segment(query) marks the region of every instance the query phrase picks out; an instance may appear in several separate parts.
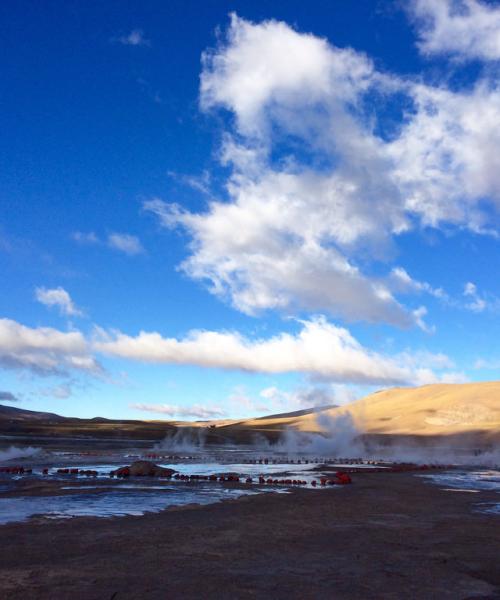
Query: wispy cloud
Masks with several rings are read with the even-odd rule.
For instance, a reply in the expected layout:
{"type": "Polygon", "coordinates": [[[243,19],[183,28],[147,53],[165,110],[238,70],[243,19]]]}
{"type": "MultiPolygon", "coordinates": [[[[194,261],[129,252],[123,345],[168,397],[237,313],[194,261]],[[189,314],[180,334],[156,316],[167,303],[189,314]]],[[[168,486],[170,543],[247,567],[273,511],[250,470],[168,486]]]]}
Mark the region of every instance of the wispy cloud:
{"type": "Polygon", "coordinates": [[[109,247],[122,252],[128,255],[132,256],[144,253],[144,249],[139,239],[133,235],[122,233],[112,233],[108,235],[107,242],[109,247]]]}
{"type": "Polygon", "coordinates": [[[173,171],[168,171],[167,174],[170,178],[183,184],[206,195],[211,195],[211,176],[209,171],[205,170],[199,175],[177,173],[173,171]]]}
{"type": "Polygon", "coordinates": [[[37,287],[35,291],[35,296],[38,301],[48,307],[56,307],[59,309],[60,313],[66,316],[82,316],[83,312],[78,308],[76,306],[67,291],[61,287],[49,289],[42,287],[37,287]]]}
{"type": "Polygon", "coordinates": [[[151,46],[150,40],[146,39],[144,35],[144,31],[141,29],[133,29],[130,33],[113,39],[113,40],[118,42],[124,45],[135,46],[151,46]]]}
{"type": "Polygon", "coordinates": [[[95,232],[74,232],[71,236],[73,240],[82,245],[93,245],[100,246],[105,245],[112,249],[120,251],[131,256],[137,255],[146,252],[140,240],[137,236],[131,234],[114,232],[109,233],[106,238],[101,239],[95,232]]]}
{"type": "Polygon", "coordinates": [[[100,244],[100,240],[94,232],[84,232],[76,231],[71,234],[71,238],[78,243],[84,245],[96,245],[100,244]]]}
{"type": "Polygon", "coordinates": [[[427,308],[425,306],[421,306],[416,309],[412,313],[415,319],[416,324],[420,329],[426,333],[431,334],[435,333],[435,326],[427,324],[424,319],[428,312],[427,308]]]}
{"type": "Polygon", "coordinates": [[[477,290],[477,286],[471,282],[467,282],[464,287],[463,295],[468,298],[470,302],[466,304],[466,308],[474,312],[478,313],[484,311],[487,305],[485,300],[479,296],[477,290]]]}
{"type": "Polygon", "coordinates": [[[476,313],[481,313],[485,311],[491,311],[498,312],[500,309],[500,298],[490,293],[480,293],[476,285],[472,282],[467,282],[464,287],[463,294],[466,300],[465,304],[462,305],[466,309],[476,313]]]}
{"type": "Polygon", "coordinates": [[[210,407],[197,404],[190,406],[185,406],[165,404],[142,404],[131,404],[130,408],[141,411],[165,415],[171,418],[194,418],[206,420],[221,418],[227,415],[224,410],[218,407],[210,407]]]}
{"type": "Polygon", "coordinates": [[[413,279],[403,267],[394,267],[391,271],[389,277],[389,284],[394,291],[405,293],[425,293],[444,301],[449,300],[448,295],[441,287],[435,288],[427,282],[424,282],[413,279]]]}
{"type": "Polygon", "coordinates": [[[36,392],[40,395],[53,398],[60,399],[68,399],[72,394],[72,388],[70,384],[66,383],[54,386],[40,389],[36,392]]]}
{"type": "Polygon", "coordinates": [[[478,370],[485,369],[492,370],[496,370],[500,369],[500,358],[487,358],[489,359],[478,358],[474,364],[474,369],[478,370]]]}

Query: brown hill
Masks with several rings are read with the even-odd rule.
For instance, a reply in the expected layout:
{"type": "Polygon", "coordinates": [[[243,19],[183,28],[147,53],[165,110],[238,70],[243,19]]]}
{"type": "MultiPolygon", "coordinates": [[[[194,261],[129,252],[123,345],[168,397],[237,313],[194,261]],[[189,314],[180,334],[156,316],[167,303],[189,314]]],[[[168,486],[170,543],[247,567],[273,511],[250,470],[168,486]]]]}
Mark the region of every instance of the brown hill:
{"type": "Polygon", "coordinates": [[[258,434],[274,442],[287,428],[305,432],[325,433],[320,424],[325,421],[320,417],[334,417],[347,413],[351,415],[361,434],[369,439],[390,441],[410,438],[420,442],[431,442],[435,440],[457,443],[467,440],[467,445],[500,444],[500,382],[483,382],[464,384],[436,384],[413,388],[394,388],[374,393],[346,406],[316,408],[250,419],[229,419],[204,422],[117,420],[68,418],[48,413],[40,413],[0,405],[0,432],[4,434],[66,436],[145,440],[157,441],[181,429],[208,427],[207,442],[220,443],[226,441],[245,443],[252,441],[258,434]]]}
{"type": "Polygon", "coordinates": [[[410,437],[417,440],[436,439],[459,440],[469,438],[472,442],[476,437],[478,442],[500,443],[500,382],[483,382],[464,384],[436,384],[413,388],[394,388],[377,392],[343,407],[329,408],[318,413],[313,412],[303,415],[276,415],[272,417],[246,420],[224,425],[228,435],[247,437],[252,432],[274,437],[286,428],[290,428],[305,432],[322,432],[322,427],[318,423],[318,414],[326,415],[332,418],[345,413],[350,414],[362,434],[369,437],[402,439],[410,437]]]}
{"type": "Polygon", "coordinates": [[[164,438],[168,433],[176,432],[176,427],[165,421],[114,420],[97,417],[93,419],[85,419],[65,417],[52,413],[41,412],[0,405],[0,434],[6,436],[11,439],[15,436],[22,437],[31,436],[39,441],[44,441],[37,438],[43,437],[55,440],[65,438],[77,438],[83,440],[89,440],[93,439],[158,441],[164,438]]]}

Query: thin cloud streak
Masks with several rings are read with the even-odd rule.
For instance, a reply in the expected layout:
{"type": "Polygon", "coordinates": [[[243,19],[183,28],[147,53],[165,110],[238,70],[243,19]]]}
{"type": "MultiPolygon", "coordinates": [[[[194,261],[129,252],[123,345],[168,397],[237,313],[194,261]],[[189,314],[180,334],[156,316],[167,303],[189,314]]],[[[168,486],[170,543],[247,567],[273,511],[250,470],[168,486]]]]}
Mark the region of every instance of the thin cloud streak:
{"type": "Polygon", "coordinates": [[[144,35],[144,31],[141,29],[134,29],[129,34],[113,39],[116,41],[124,45],[133,46],[151,46],[150,40],[146,39],[144,35]]]}
{"type": "Polygon", "coordinates": [[[59,309],[60,313],[66,316],[83,316],[83,312],[75,305],[68,292],[64,288],[60,287],[49,289],[42,287],[37,287],[35,291],[36,300],[48,307],[56,307],[59,309]]]}
{"type": "Polygon", "coordinates": [[[111,233],[108,237],[107,242],[109,247],[122,252],[128,255],[133,256],[144,253],[144,249],[139,239],[133,235],[122,233],[111,233]]]}
{"type": "Polygon", "coordinates": [[[165,415],[171,418],[177,417],[188,418],[195,418],[203,420],[222,418],[226,415],[225,411],[218,407],[209,407],[197,404],[188,407],[168,404],[146,404],[139,403],[135,404],[131,404],[130,408],[144,412],[148,412],[165,415]]]}

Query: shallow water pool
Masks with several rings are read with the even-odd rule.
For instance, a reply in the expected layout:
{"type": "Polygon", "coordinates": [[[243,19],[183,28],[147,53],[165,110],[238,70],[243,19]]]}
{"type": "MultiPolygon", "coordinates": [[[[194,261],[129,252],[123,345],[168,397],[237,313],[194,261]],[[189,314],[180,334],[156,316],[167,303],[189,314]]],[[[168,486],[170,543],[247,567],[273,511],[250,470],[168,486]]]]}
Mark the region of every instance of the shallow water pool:
{"type": "MultiPolygon", "coordinates": [[[[481,491],[492,491],[500,494],[500,470],[492,469],[494,470],[463,470],[449,471],[442,473],[418,475],[442,487],[446,491],[477,493],[481,491]]],[[[478,512],[496,515],[500,515],[500,503],[491,502],[493,503],[477,503],[474,511],[478,512]]]]}
{"type": "Polygon", "coordinates": [[[139,516],[149,512],[158,512],[170,507],[195,503],[203,505],[236,498],[246,495],[254,495],[272,490],[258,489],[235,489],[219,486],[197,486],[195,490],[181,485],[163,486],[143,486],[136,490],[134,485],[128,485],[126,489],[111,490],[105,486],[98,486],[76,487],[73,489],[92,489],[96,492],[55,496],[40,496],[0,498],[0,524],[25,521],[34,516],[42,516],[46,518],[95,517],[108,517],[134,515],[139,516]]]}

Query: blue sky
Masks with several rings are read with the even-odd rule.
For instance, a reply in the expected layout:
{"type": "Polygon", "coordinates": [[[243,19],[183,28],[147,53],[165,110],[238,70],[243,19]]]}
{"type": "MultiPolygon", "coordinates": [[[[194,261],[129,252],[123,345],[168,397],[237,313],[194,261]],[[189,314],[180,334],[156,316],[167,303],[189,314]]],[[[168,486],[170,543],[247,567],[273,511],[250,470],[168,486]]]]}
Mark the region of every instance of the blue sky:
{"type": "Polygon", "coordinates": [[[237,417],[298,409],[316,404],[343,403],[385,386],[497,379],[500,365],[500,285],[498,274],[500,183],[500,3],[471,0],[360,1],[184,2],[19,2],[1,5],[2,75],[0,161],[0,401],[15,406],[82,417],[161,418],[237,417]]]}

